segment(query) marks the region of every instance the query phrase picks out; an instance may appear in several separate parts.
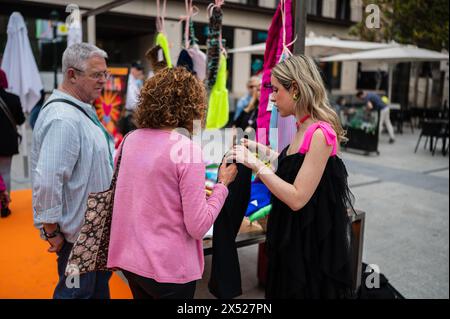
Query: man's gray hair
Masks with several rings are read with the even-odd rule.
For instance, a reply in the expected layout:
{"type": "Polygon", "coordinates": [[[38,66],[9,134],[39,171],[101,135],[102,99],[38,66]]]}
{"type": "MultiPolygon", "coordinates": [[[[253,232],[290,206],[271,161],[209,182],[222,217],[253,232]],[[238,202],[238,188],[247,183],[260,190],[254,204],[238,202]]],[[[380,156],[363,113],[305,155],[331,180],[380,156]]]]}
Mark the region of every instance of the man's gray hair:
{"type": "Polygon", "coordinates": [[[86,61],[90,58],[94,56],[98,56],[106,59],[108,56],[105,51],[100,49],[94,45],[86,43],[75,43],[68,47],[64,52],[62,58],[62,71],[64,75],[68,68],[72,67],[84,71],[86,66],[86,61]]]}

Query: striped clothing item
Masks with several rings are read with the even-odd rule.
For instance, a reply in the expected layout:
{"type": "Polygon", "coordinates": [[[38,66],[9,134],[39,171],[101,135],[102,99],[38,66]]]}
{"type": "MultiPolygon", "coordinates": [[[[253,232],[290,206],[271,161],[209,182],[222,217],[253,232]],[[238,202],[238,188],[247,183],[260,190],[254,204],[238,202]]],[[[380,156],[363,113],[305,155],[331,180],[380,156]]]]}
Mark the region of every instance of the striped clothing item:
{"type": "MultiPolygon", "coordinates": [[[[33,199],[34,226],[41,229],[43,223],[57,223],[68,242],[72,243],[76,241],[80,229],[83,223],[88,193],[104,191],[109,187],[112,176],[112,168],[110,164],[110,154],[115,150],[111,139],[107,142],[103,130],[78,109],[71,105],[60,102],[54,102],[45,107],[40,113],[33,132],[33,136],[31,156],[31,171],[33,199]]],[[[48,101],[61,98],[69,100],[79,105],[92,118],[97,118],[95,110],[90,104],[86,104],[59,90],[54,90],[48,101]]]]}

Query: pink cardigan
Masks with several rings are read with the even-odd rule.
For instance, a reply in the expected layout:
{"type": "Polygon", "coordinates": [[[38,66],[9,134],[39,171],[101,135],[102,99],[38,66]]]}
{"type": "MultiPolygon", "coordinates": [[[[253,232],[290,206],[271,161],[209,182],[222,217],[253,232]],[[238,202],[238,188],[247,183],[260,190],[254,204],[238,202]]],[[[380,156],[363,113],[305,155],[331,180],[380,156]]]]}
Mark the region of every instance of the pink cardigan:
{"type": "Polygon", "coordinates": [[[201,148],[181,134],[152,129],[138,129],[126,137],[116,188],[108,260],[108,267],[124,269],[133,273],[164,283],[186,283],[201,278],[204,270],[204,259],[202,238],[213,224],[221,209],[228,194],[228,190],[223,184],[218,184],[214,187],[212,195],[207,199],[205,193],[205,166],[202,161],[201,148]]]}

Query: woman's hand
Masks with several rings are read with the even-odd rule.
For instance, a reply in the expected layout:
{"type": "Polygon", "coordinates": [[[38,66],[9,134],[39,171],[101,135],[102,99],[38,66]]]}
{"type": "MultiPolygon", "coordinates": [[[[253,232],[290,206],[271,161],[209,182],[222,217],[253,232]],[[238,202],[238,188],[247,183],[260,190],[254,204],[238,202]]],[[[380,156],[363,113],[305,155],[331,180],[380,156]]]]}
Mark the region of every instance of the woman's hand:
{"type": "Polygon", "coordinates": [[[228,187],[228,185],[234,181],[237,174],[237,168],[236,164],[227,164],[231,162],[227,162],[225,157],[219,170],[218,175],[218,181],[228,187]]]}
{"type": "Polygon", "coordinates": [[[278,153],[272,150],[267,146],[263,144],[244,138],[243,138],[239,141],[241,141],[241,145],[242,145],[247,148],[253,153],[257,153],[260,159],[266,161],[271,161],[278,157],[278,153]]]}
{"type": "Polygon", "coordinates": [[[255,155],[246,147],[242,145],[235,145],[229,152],[226,157],[227,162],[235,161],[244,165],[249,168],[253,170],[257,170],[258,164],[261,164],[261,161],[257,159],[255,155]]]}
{"type": "Polygon", "coordinates": [[[256,142],[255,141],[244,138],[243,137],[240,141],[242,145],[249,149],[252,152],[257,152],[259,147],[259,149],[263,149],[267,148],[266,146],[256,142]]]}

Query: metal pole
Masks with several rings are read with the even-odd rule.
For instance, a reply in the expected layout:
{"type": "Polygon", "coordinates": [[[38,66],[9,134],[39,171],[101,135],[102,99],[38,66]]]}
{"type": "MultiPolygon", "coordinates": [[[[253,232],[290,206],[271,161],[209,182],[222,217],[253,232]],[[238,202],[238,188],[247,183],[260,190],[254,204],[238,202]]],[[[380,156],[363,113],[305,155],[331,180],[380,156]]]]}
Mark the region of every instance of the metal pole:
{"type": "Polygon", "coordinates": [[[393,77],[393,73],[394,65],[391,63],[389,63],[388,66],[388,98],[390,103],[392,103],[392,93],[393,77]]]}
{"type": "Polygon", "coordinates": [[[56,22],[53,22],[53,44],[52,42],[53,48],[53,61],[54,79],[54,89],[57,89],[58,84],[57,79],[57,44],[56,39],[57,27],[56,22]]]}
{"type": "Polygon", "coordinates": [[[293,0],[292,3],[293,21],[293,25],[295,25],[295,30],[294,39],[297,35],[297,39],[294,44],[293,53],[297,55],[305,53],[305,47],[306,25],[306,21],[307,17],[306,10],[306,0],[293,0]]]}

